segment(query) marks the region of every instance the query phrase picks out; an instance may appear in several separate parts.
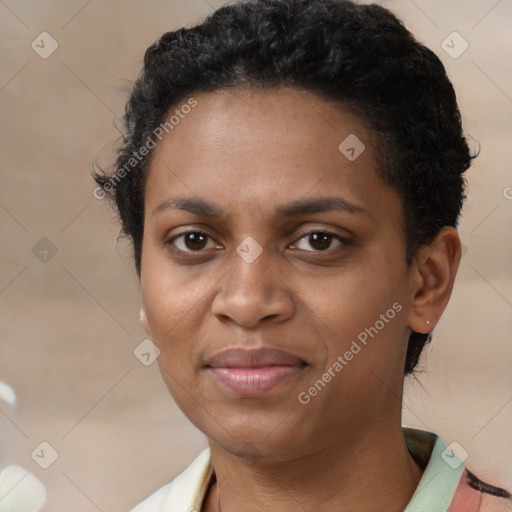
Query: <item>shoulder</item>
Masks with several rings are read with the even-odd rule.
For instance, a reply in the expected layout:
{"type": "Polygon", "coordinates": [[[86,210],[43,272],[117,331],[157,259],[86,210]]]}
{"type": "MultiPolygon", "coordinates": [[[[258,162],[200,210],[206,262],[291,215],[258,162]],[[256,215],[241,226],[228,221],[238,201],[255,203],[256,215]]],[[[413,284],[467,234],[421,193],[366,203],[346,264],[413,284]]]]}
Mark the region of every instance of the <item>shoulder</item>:
{"type": "Polygon", "coordinates": [[[496,512],[512,508],[512,495],[506,490],[483,481],[467,469],[465,469],[461,477],[459,482],[448,512],[496,512]]]}
{"type": "Polygon", "coordinates": [[[467,474],[466,477],[467,481],[467,485],[476,490],[480,492],[502,498],[512,499],[512,495],[506,490],[502,488],[486,483],[481,480],[468,470],[466,470],[467,474]]]}
{"type": "Polygon", "coordinates": [[[423,475],[415,492],[407,508],[407,512],[417,512],[427,510],[445,510],[449,512],[504,512],[512,509],[512,500],[511,493],[507,490],[484,481],[466,468],[463,462],[439,436],[432,432],[404,427],[403,432],[410,453],[419,466],[424,469],[423,475]]]}
{"type": "Polygon", "coordinates": [[[174,480],[170,483],[161,488],[137,506],[130,512],[172,512],[178,510],[185,512],[193,510],[199,510],[201,504],[213,473],[211,465],[210,450],[206,449],[193,461],[189,467],[174,480]]]}

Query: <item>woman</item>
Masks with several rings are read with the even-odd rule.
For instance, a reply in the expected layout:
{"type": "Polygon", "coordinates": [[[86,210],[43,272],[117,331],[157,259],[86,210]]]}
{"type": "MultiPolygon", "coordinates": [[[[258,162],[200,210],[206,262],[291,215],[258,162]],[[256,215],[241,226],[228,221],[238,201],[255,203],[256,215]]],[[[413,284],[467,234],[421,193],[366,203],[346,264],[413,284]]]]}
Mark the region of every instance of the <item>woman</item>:
{"type": "Polygon", "coordinates": [[[463,172],[469,168],[472,157],[462,131],[454,90],[438,57],[416,41],[390,11],[376,5],[358,5],[342,0],[264,0],[238,3],[219,9],[199,26],[167,33],[146,51],[143,71],[134,87],[127,109],[125,134],[114,175],[94,174],[99,187],[115,201],[125,234],[131,238],[141,287],[141,323],[160,351],[159,367],[171,394],[192,423],[207,436],[209,446],[181,476],[136,507],[133,511],[283,511],[310,510],[470,512],[492,510],[511,505],[509,493],[475,478],[435,433],[401,427],[403,377],[413,373],[423,348],[449,301],[461,254],[456,228],[464,197],[463,172]]]}

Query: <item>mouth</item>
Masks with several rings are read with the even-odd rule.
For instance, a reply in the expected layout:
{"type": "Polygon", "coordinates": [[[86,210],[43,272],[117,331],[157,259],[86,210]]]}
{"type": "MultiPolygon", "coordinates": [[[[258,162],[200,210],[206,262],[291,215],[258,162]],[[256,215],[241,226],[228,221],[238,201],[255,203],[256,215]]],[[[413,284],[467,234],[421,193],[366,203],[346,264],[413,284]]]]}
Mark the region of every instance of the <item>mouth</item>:
{"type": "Polygon", "coordinates": [[[266,348],[247,350],[237,348],[226,350],[209,360],[205,367],[210,375],[218,382],[236,395],[244,397],[252,397],[264,395],[279,386],[290,381],[303,371],[307,364],[301,359],[287,352],[272,348],[266,348]]]}

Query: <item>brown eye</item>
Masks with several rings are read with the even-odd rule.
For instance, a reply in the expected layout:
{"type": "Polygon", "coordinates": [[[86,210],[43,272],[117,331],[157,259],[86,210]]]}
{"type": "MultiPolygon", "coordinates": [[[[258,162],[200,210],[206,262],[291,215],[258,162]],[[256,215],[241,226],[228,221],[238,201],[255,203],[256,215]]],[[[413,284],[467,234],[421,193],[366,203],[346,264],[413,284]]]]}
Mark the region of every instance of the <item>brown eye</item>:
{"type": "Polygon", "coordinates": [[[215,248],[217,245],[213,243],[213,241],[208,234],[202,232],[192,231],[185,233],[181,234],[174,237],[168,242],[169,245],[172,244],[179,250],[185,252],[198,252],[207,247],[210,242],[215,248]]]}
{"type": "Polygon", "coordinates": [[[314,251],[325,251],[331,248],[333,241],[336,241],[339,247],[342,243],[339,237],[330,233],[322,232],[310,232],[300,238],[296,245],[300,249],[308,251],[312,251],[307,246],[312,247],[314,251]]]}
{"type": "Polygon", "coordinates": [[[323,250],[328,249],[332,241],[332,236],[328,234],[324,233],[314,233],[309,235],[309,242],[312,247],[318,250],[323,250]]]}
{"type": "Polygon", "coordinates": [[[207,242],[207,238],[204,234],[200,233],[189,233],[185,235],[184,240],[186,247],[192,250],[198,250],[204,248],[207,242]]]}

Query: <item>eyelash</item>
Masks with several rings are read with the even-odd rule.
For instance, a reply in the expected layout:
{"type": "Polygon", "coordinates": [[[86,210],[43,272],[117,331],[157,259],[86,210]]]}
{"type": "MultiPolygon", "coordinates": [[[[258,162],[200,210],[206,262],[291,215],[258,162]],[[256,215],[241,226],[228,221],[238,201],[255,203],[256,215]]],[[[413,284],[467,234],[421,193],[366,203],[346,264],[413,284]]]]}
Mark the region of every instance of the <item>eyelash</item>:
{"type": "MultiPolygon", "coordinates": [[[[205,251],[202,249],[196,251],[192,250],[183,250],[175,247],[175,241],[190,234],[198,234],[213,240],[213,238],[206,232],[199,230],[193,230],[184,232],[174,236],[164,242],[164,245],[169,247],[174,246],[173,250],[183,253],[194,254],[198,254],[205,251]]],[[[324,230],[311,230],[301,235],[292,245],[296,245],[301,240],[314,234],[320,234],[329,236],[340,242],[340,245],[351,245],[351,242],[345,238],[335,233],[324,230]]],[[[305,251],[307,252],[326,253],[333,250],[333,248],[322,250],[315,250],[305,251]]]]}

